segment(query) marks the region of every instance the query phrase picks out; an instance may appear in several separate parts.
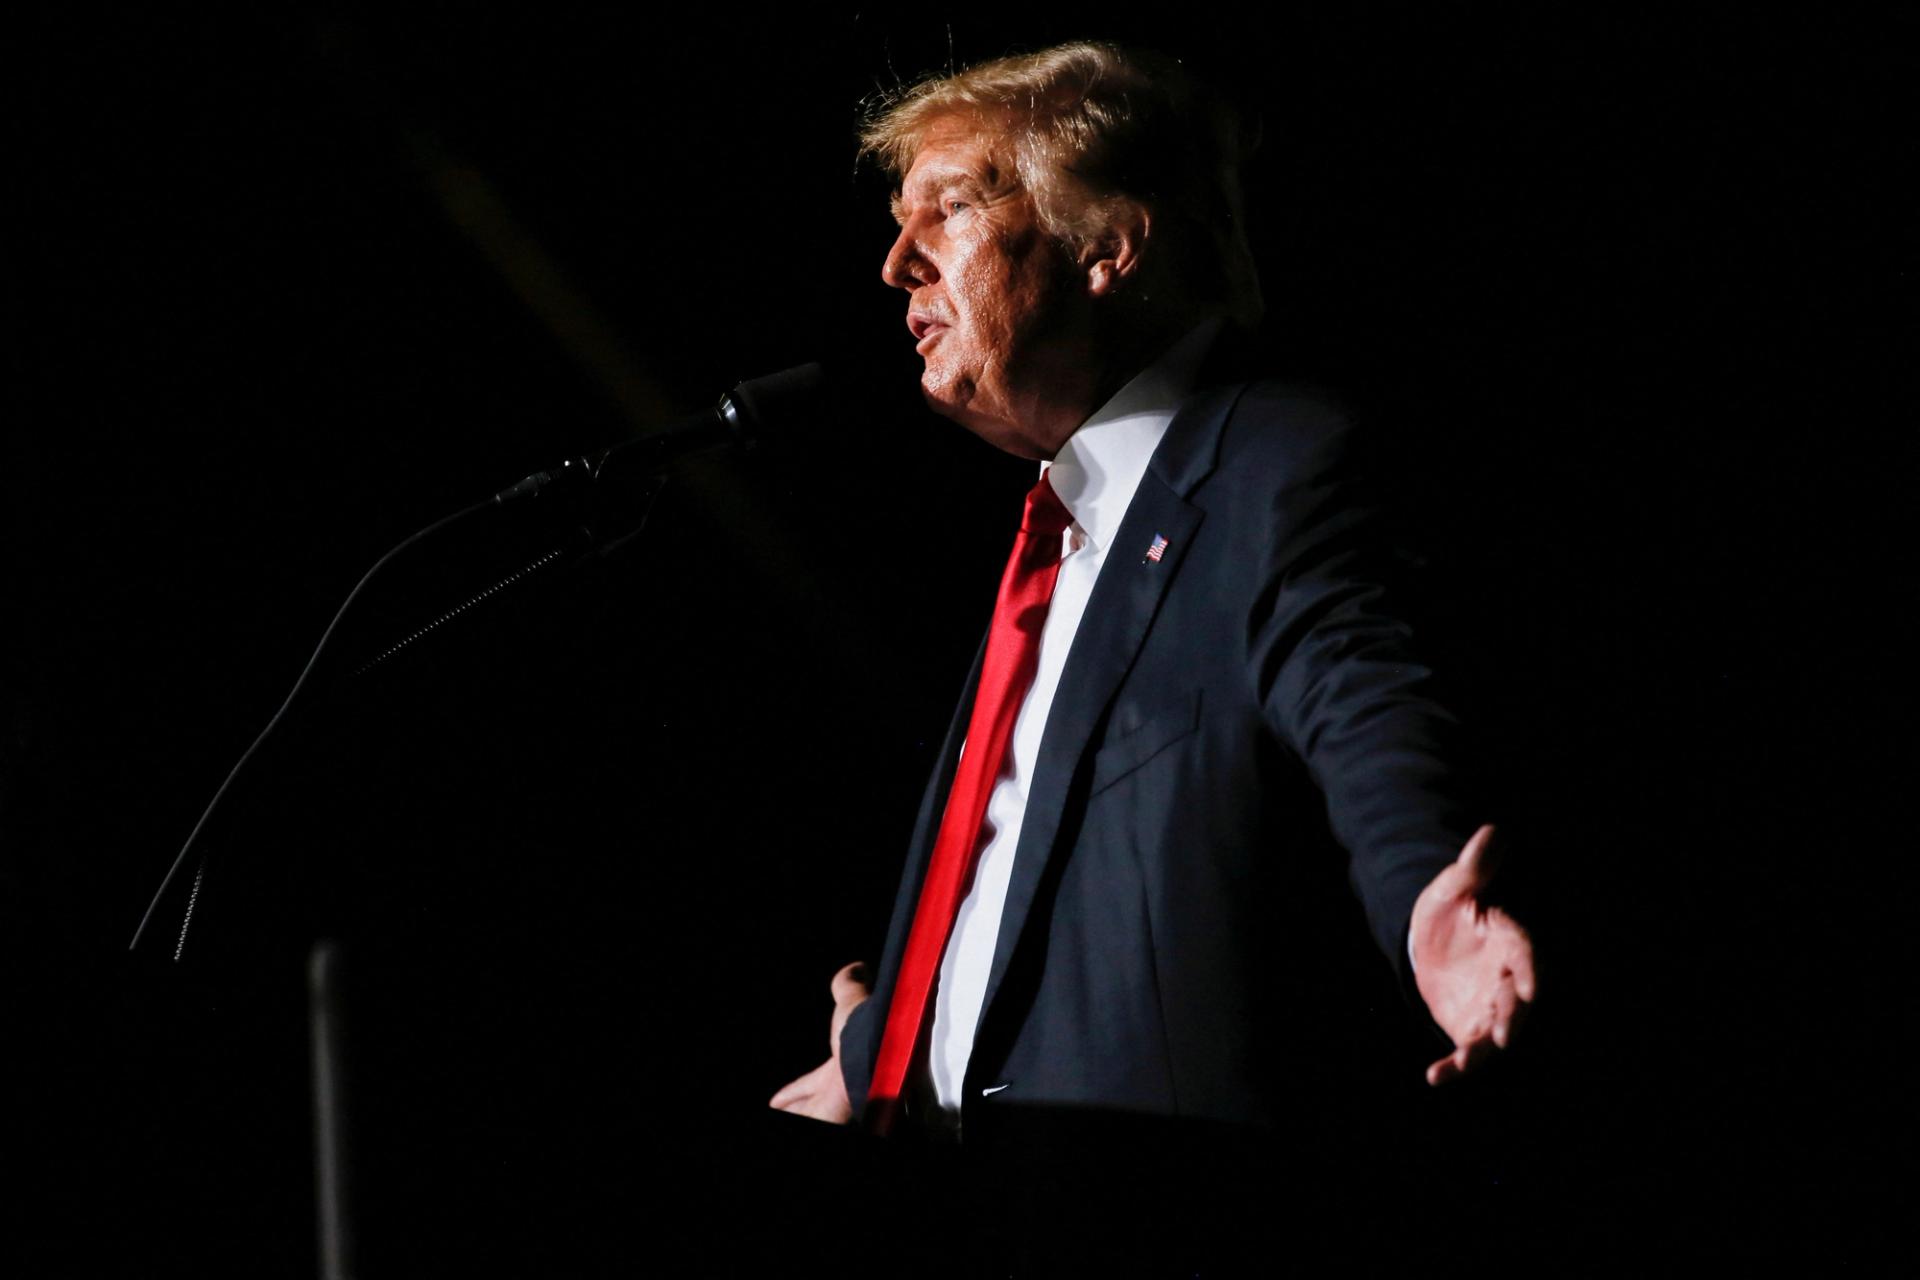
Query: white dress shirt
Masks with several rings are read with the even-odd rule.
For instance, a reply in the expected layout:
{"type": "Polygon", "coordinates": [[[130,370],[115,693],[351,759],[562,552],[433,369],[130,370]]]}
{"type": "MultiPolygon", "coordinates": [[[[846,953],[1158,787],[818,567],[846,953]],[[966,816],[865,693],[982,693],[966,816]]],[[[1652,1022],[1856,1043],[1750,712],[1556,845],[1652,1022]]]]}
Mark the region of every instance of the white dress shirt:
{"type": "Polygon", "coordinates": [[[1043,470],[1074,521],[1062,535],[1062,561],[1041,636],[1036,672],[1018,711],[1011,742],[985,809],[971,882],[960,905],[938,975],[926,1062],[935,1098],[942,1109],[957,1113],[988,978],[1036,761],[1054,695],[1088,601],[1115,536],[1153,454],[1194,381],[1199,365],[1221,324],[1216,319],[1202,324],[1126,385],[1082,424],[1043,470]]]}

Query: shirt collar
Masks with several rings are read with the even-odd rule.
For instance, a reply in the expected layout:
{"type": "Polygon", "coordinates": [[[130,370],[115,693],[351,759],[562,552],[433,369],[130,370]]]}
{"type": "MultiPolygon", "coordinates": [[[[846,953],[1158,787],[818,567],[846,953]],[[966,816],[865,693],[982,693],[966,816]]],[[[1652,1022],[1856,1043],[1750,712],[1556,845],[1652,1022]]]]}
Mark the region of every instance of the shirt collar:
{"type": "Polygon", "coordinates": [[[1150,366],[1136,375],[1079,427],[1041,472],[1052,477],[1052,487],[1090,542],[1104,548],[1116,532],[1158,444],[1194,385],[1201,361],[1223,324],[1218,317],[1201,322],[1150,366]]]}

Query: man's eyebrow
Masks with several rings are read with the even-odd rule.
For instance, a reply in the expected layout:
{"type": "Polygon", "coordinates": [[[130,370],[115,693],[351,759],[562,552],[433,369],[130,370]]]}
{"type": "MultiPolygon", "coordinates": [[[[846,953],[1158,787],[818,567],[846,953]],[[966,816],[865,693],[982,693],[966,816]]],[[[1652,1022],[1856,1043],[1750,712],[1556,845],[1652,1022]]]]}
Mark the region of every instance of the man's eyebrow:
{"type": "Polygon", "coordinates": [[[939,191],[961,186],[982,190],[991,188],[991,174],[983,175],[973,169],[957,165],[925,171],[917,185],[928,190],[939,191]]]}
{"type": "MultiPolygon", "coordinates": [[[[911,184],[923,197],[958,188],[980,193],[994,193],[996,186],[997,170],[984,175],[964,167],[953,166],[926,171],[916,175],[911,184]]],[[[897,222],[904,223],[907,203],[905,185],[892,191],[890,198],[890,208],[897,222]]]]}

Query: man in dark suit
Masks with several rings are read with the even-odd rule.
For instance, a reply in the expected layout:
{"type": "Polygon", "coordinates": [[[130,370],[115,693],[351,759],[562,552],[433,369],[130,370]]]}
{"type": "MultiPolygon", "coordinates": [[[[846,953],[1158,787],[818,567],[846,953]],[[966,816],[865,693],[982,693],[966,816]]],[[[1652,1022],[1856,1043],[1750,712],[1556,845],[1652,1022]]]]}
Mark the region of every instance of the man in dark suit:
{"type": "Polygon", "coordinates": [[[828,1120],[963,1135],[1011,1105],[1256,1123],[1273,1120],[1283,1038],[1272,962],[1289,869],[1327,828],[1342,846],[1375,939],[1454,1047],[1427,1070],[1433,1084],[1470,1070],[1506,1043],[1535,986],[1526,932],[1486,900],[1490,835],[1459,797],[1453,724],[1382,583],[1379,520],[1342,415],[1309,392],[1232,376],[1221,334],[1258,316],[1260,298],[1239,215],[1239,166],[1248,148],[1235,117],[1172,64],[1095,45],[1073,45],[983,65],[912,89],[869,129],[866,144],[899,174],[899,233],[882,271],[906,293],[929,403],[1002,449],[1047,464],[1002,588],[1001,606],[923,804],[882,961],[872,983],[859,965],[835,975],[831,1059],[775,1095],[772,1106],[828,1120]]]}

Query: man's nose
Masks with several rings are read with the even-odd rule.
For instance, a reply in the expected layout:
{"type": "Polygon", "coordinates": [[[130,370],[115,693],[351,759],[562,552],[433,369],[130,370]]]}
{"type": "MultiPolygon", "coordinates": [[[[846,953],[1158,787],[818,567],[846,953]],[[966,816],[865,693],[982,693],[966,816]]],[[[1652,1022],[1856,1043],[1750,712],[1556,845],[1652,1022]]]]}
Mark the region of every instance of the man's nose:
{"type": "Polygon", "coordinates": [[[910,225],[903,227],[883,262],[882,281],[892,286],[910,290],[918,286],[932,283],[938,279],[938,272],[918,242],[910,225]]]}

